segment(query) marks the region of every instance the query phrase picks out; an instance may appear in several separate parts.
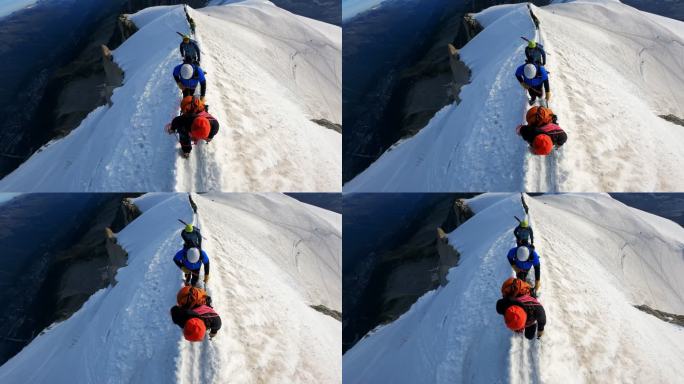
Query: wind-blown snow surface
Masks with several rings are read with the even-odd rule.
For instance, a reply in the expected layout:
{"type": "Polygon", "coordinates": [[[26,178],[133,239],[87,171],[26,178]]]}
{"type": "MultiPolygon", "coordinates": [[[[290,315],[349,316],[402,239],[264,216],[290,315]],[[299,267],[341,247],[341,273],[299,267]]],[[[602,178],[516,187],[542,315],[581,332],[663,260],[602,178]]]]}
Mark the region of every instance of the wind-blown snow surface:
{"type": "Polygon", "coordinates": [[[626,206],[605,195],[561,195],[527,198],[541,264],[541,301],[547,313],[547,326],[542,340],[529,341],[509,331],[495,310],[501,284],[512,273],[505,254],[514,245],[513,215],[523,215],[518,195],[486,195],[469,202],[477,214],[449,235],[449,241],[461,254],[460,264],[450,270],[447,285],[423,296],[399,319],[370,333],[343,356],[344,382],[441,383],[598,383],[679,383],[684,372],[684,328],[664,322],[633,307],[640,303],[671,313],[684,314],[684,283],[681,278],[684,273],[684,229],[673,222],[626,206]]]}
{"type": "Polygon", "coordinates": [[[51,143],[0,182],[0,191],[208,191],[332,191],[341,189],[341,134],[309,121],[320,118],[341,124],[341,31],[339,27],[292,14],[265,1],[251,0],[197,10],[187,9],[197,25],[197,38],[203,50],[202,65],[207,71],[207,100],[211,112],[221,122],[220,132],[211,144],[195,147],[189,161],[179,157],[177,139],[164,133],[164,126],[177,114],[180,96],[171,74],[173,67],[180,63],[178,31],[189,31],[183,6],[151,7],[130,17],[140,29],[113,53],[115,60],[125,72],[124,85],[114,91],[112,107],[103,106],[90,113],[77,129],[66,137],[51,143]]]}
{"type": "Polygon", "coordinates": [[[184,340],[180,329],[172,323],[168,312],[181,285],[181,273],[171,260],[181,246],[179,218],[190,221],[194,218],[186,194],[148,194],[135,201],[144,213],[116,236],[129,255],[128,265],[118,271],[115,286],[99,290],[69,319],[53,326],[0,368],[0,382],[7,383],[299,383],[332,383],[341,381],[341,322],[308,307],[317,303],[341,311],[341,215],[304,204],[283,195],[228,194],[192,196],[199,208],[195,223],[203,230],[203,246],[210,258],[212,279],[208,288],[224,324],[216,339],[199,343],[190,343],[184,340]]]}
{"type": "Polygon", "coordinates": [[[512,74],[524,59],[524,46],[519,36],[534,37],[535,30],[526,6],[522,4],[491,7],[475,17],[486,27],[461,50],[461,58],[472,70],[471,83],[463,87],[460,94],[461,104],[443,107],[417,135],[394,146],[367,169],[345,185],[345,191],[508,191],[512,190],[551,191],[673,191],[684,189],[684,149],[684,129],[659,117],[663,114],[684,115],[684,23],[645,13],[615,1],[576,1],[539,8],[530,6],[540,21],[541,37],[549,54],[547,64],[553,96],[551,106],[558,115],[560,124],[569,134],[568,142],[558,153],[546,159],[531,156],[522,140],[515,133],[513,128],[523,120],[526,97],[512,74]],[[544,173],[540,171],[540,160],[549,163],[544,173]]]}

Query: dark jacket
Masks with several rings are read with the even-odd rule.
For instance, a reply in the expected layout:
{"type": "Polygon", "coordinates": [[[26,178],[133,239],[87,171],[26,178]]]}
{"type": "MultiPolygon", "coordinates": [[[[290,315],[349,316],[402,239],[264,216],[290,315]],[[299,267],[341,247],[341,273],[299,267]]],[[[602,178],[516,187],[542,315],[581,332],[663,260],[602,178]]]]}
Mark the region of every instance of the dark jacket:
{"type": "Polygon", "coordinates": [[[185,309],[178,306],[172,307],[170,311],[173,323],[184,329],[186,322],[192,318],[198,318],[203,320],[207,329],[212,334],[216,334],[222,325],[220,317],[212,308],[206,305],[202,305],[191,309],[185,309]]]}
{"type": "Polygon", "coordinates": [[[551,139],[554,145],[558,147],[562,146],[567,140],[567,135],[564,130],[557,125],[552,123],[539,127],[532,126],[526,125],[521,126],[519,132],[523,139],[531,145],[533,142],[535,137],[540,134],[544,134],[548,135],[551,139]]]}
{"type": "Polygon", "coordinates": [[[210,133],[207,139],[211,139],[218,133],[219,127],[219,123],[214,117],[206,112],[202,112],[198,114],[185,114],[175,117],[172,121],[170,131],[179,133],[179,139],[183,153],[190,153],[192,149],[192,141],[190,135],[192,124],[195,118],[200,117],[204,117],[209,120],[211,127],[210,133]]]}
{"type": "Polygon", "coordinates": [[[181,42],[179,47],[181,55],[184,59],[189,58],[196,62],[200,62],[201,57],[201,53],[198,45],[195,40],[191,40],[187,43],[181,42]]]}
{"type": "Polygon", "coordinates": [[[184,242],[184,249],[195,248],[201,249],[202,237],[199,228],[193,227],[193,232],[187,232],[183,229],[181,232],[181,236],[184,242]]]}
{"type": "Polygon", "coordinates": [[[540,66],[546,65],[546,54],[542,44],[537,43],[535,48],[526,47],[525,50],[526,62],[534,64],[540,66]]]}
{"type": "Polygon", "coordinates": [[[534,238],[533,231],[531,226],[528,226],[524,228],[519,225],[514,229],[514,237],[515,235],[517,241],[520,242],[523,240],[527,240],[531,244],[535,243],[534,242],[534,238]]]}
{"type": "Polygon", "coordinates": [[[514,299],[512,298],[503,298],[497,301],[496,306],[496,312],[503,316],[508,308],[513,305],[517,305],[523,308],[527,315],[527,320],[525,326],[526,328],[537,324],[537,331],[543,331],[546,323],[545,311],[542,305],[534,298],[528,295],[524,295],[514,299]]]}

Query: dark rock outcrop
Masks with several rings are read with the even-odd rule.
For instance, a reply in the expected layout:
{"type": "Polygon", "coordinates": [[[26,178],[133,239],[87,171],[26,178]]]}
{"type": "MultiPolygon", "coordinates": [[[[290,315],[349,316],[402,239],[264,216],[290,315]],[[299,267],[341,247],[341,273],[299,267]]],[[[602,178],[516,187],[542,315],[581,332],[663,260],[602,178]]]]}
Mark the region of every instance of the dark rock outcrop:
{"type": "Polygon", "coordinates": [[[340,124],[333,123],[325,119],[312,119],[311,121],[326,128],[333,130],[339,133],[342,133],[342,125],[340,124]]]}
{"type": "Polygon", "coordinates": [[[97,216],[92,219],[89,230],[71,247],[61,252],[51,266],[46,280],[54,297],[55,306],[54,311],[54,321],[60,321],[66,319],[79,309],[88,298],[99,289],[116,284],[115,275],[119,268],[126,265],[127,259],[127,253],[117,242],[114,230],[120,230],[141,214],[139,210],[130,200],[124,198],[119,200],[111,200],[102,206],[97,216]]]}
{"type": "Polygon", "coordinates": [[[635,305],[634,307],[644,312],[652,315],[663,321],[684,327],[684,315],[671,314],[666,312],[654,309],[646,305],[635,305]]]}
{"type": "Polygon", "coordinates": [[[684,126],[684,119],[678,117],[672,114],[667,114],[669,115],[660,115],[658,116],[668,121],[681,126],[684,126]]]}
{"type": "Polygon", "coordinates": [[[346,300],[344,305],[353,305],[355,317],[361,318],[347,319],[343,324],[344,333],[343,350],[347,350],[357,342],[360,337],[378,325],[391,322],[407,311],[416,300],[427,292],[447,283],[446,277],[449,269],[458,264],[460,255],[448,242],[446,232],[450,232],[474,215],[463,199],[455,199],[453,195],[446,195],[415,216],[415,221],[405,223],[407,235],[399,243],[386,251],[374,252],[363,258],[364,262],[353,269],[354,276],[345,276],[345,288],[352,285],[361,291],[357,293],[353,301],[346,300]],[[351,277],[358,281],[350,282],[351,277]]]}
{"type": "Polygon", "coordinates": [[[342,321],[342,313],[338,311],[330,309],[323,305],[310,305],[310,307],[317,311],[334,318],[335,319],[339,321],[342,321]]]}
{"type": "Polygon", "coordinates": [[[112,104],[111,98],[115,89],[122,85],[124,77],[124,72],[114,61],[112,53],[106,45],[101,45],[102,55],[102,64],[105,75],[105,82],[103,88],[103,97],[110,107],[112,104]]]}

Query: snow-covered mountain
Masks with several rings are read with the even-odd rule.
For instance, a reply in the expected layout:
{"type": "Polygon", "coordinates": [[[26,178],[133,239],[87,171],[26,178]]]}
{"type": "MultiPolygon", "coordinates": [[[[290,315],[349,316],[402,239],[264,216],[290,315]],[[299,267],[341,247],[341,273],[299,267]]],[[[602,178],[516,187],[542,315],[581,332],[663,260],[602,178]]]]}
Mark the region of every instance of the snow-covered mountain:
{"type": "Polygon", "coordinates": [[[309,305],[321,305],[341,312],[341,215],[302,203],[284,195],[228,194],[193,195],[199,213],[194,216],[186,194],[148,194],[134,201],[144,212],[117,235],[118,241],[128,253],[128,265],[117,272],[115,285],[97,292],[69,319],[51,327],[0,368],[0,383],[332,383],[341,381],[341,322],[313,309],[309,305]],[[210,258],[212,278],[208,286],[215,308],[222,318],[223,325],[216,339],[199,343],[189,343],[183,339],[181,330],[170,321],[169,310],[175,303],[175,294],[182,285],[180,272],[171,259],[182,244],[178,219],[195,222],[204,236],[203,246],[210,258]]]}
{"type": "Polygon", "coordinates": [[[684,128],[658,116],[673,114],[684,119],[684,23],[640,11],[616,1],[597,0],[570,2],[530,8],[541,22],[538,34],[526,4],[493,6],[475,16],[485,28],[460,51],[460,59],[472,69],[471,83],[460,89],[460,104],[445,107],[416,135],[392,147],[367,169],[344,186],[346,191],[554,191],[671,191],[684,189],[684,150],[684,128]],[[514,70],[524,62],[524,46],[520,36],[531,38],[536,36],[544,45],[548,53],[547,67],[553,96],[551,106],[569,137],[567,143],[555,154],[545,158],[530,155],[523,140],[515,135],[515,127],[524,120],[526,97],[514,76],[514,70]]]}
{"type": "Polygon", "coordinates": [[[292,14],[266,1],[248,0],[219,6],[187,11],[197,26],[197,39],[203,50],[202,65],[207,71],[207,100],[211,112],[221,123],[220,132],[211,144],[196,146],[189,161],[179,157],[176,137],[165,134],[164,127],[178,112],[180,95],[171,74],[174,67],[180,63],[178,31],[187,32],[189,27],[183,6],[150,7],[129,17],[140,29],[114,51],[114,60],[125,72],[124,84],[114,92],[111,107],[103,106],[96,109],[68,136],[50,143],[0,182],[0,191],[160,191],[187,190],[256,191],[332,191],[341,189],[341,134],[315,123],[311,119],[322,119],[341,124],[341,28],[292,14]]]}
{"type": "Polygon", "coordinates": [[[446,286],[423,295],[402,317],[390,324],[377,328],[343,355],[344,383],[390,382],[395,383],[656,383],[679,383],[684,372],[684,328],[661,320],[634,307],[640,305],[679,315],[684,314],[684,257],[684,228],[666,219],[628,207],[606,195],[552,195],[526,199],[541,260],[541,301],[546,311],[547,323],[542,340],[529,341],[509,331],[495,309],[502,282],[513,273],[506,259],[506,252],[515,245],[512,232],[515,222],[513,216],[524,215],[519,195],[488,194],[468,201],[477,214],[448,235],[449,241],[461,254],[460,265],[450,269],[446,286]]]}

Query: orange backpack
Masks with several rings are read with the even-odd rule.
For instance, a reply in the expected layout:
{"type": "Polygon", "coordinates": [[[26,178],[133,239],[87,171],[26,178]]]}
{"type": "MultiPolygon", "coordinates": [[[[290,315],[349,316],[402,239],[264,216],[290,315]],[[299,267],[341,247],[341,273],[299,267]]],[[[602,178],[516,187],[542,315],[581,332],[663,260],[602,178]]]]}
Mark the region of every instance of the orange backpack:
{"type": "Polygon", "coordinates": [[[204,104],[201,99],[195,96],[185,96],[181,101],[180,108],[182,114],[191,113],[195,114],[205,110],[204,104]]]}
{"type": "Polygon", "coordinates": [[[527,111],[526,118],[528,125],[537,126],[543,126],[552,122],[553,116],[553,112],[549,108],[541,107],[534,106],[527,111]]]}
{"type": "Polygon", "coordinates": [[[511,277],[504,282],[501,289],[502,295],[504,297],[513,298],[524,295],[529,294],[531,289],[530,285],[526,282],[522,280],[515,278],[511,277]]]}
{"type": "Polygon", "coordinates": [[[206,291],[200,288],[189,286],[185,286],[178,292],[177,296],[177,300],[178,306],[191,309],[198,306],[206,304],[207,295],[206,291]]]}

